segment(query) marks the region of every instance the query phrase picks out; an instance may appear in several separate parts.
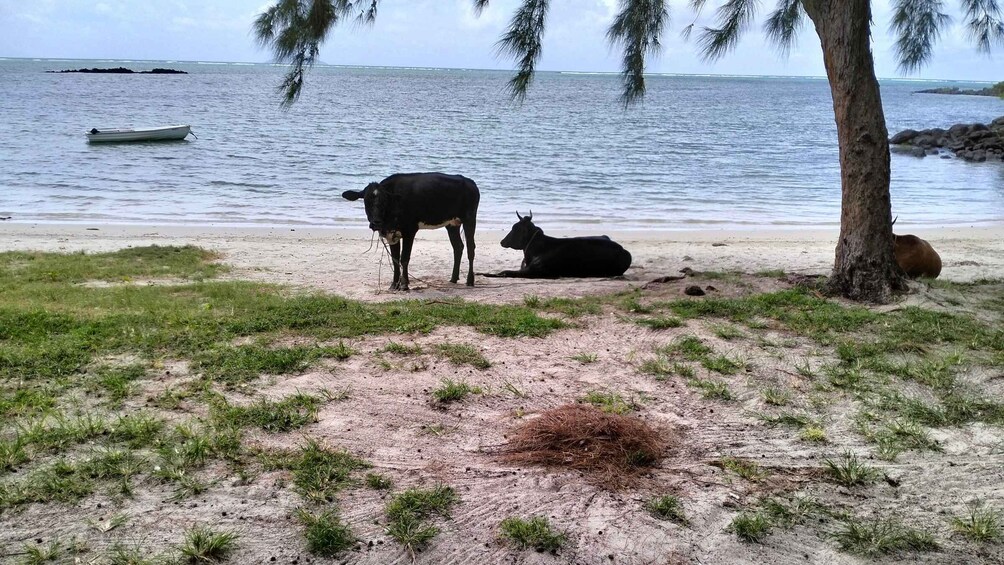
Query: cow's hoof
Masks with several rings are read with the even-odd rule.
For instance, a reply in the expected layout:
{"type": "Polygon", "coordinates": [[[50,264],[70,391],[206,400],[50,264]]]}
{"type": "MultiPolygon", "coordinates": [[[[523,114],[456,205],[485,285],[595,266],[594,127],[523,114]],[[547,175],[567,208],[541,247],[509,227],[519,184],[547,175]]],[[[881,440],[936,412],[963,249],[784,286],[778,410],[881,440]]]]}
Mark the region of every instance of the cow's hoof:
{"type": "Polygon", "coordinates": [[[466,286],[473,287],[474,285],[474,281],[472,280],[468,281],[467,280],[466,286]]]}
{"type": "Polygon", "coordinates": [[[457,284],[459,279],[458,278],[454,278],[450,280],[450,283],[455,284],[457,284]]]}

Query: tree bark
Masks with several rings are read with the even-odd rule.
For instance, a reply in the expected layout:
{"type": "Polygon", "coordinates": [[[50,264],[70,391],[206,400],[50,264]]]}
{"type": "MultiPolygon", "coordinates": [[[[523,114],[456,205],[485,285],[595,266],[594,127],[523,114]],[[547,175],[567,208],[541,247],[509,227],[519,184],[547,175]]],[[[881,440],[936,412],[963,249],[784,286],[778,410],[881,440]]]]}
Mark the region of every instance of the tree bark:
{"type": "Polygon", "coordinates": [[[830,86],[838,135],[842,195],[840,235],[836,249],[834,266],[828,285],[831,292],[859,301],[882,303],[890,301],[893,290],[905,289],[903,274],[895,261],[890,196],[890,157],[887,130],[871,50],[871,21],[870,0],[803,0],[805,12],[813,22],[821,43],[828,80],[830,86]]]}

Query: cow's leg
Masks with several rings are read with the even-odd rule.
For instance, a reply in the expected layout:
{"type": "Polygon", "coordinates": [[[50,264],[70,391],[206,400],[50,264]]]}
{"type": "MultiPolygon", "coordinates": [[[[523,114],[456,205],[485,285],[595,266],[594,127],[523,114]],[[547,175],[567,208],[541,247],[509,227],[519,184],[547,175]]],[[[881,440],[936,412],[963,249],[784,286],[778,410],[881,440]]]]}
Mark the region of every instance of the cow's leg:
{"type": "Polygon", "coordinates": [[[457,283],[459,279],[459,268],[464,248],[464,244],[460,234],[460,227],[448,225],[446,227],[454,253],[454,263],[450,283],[457,283]]]}
{"type": "Polygon", "coordinates": [[[393,290],[400,290],[400,267],[401,243],[399,241],[390,245],[390,250],[394,272],[393,279],[390,289],[393,290]]]}
{"type": "Polygon", "coordinates": [[[476,218],[472,217],[467,221],[462,224],[467,245],[467,252],[469,263],[469,268],[466,282],[467,286],[474,286],[474,272],[473,268],[475,253],[475,241],[474,237],[476,225],[476,218]]]}
{"type": "Polygon", "coordinates": [[[402,270],[400,289],[405,291],[409,290],[409,284],[408,269],[410,258],[415,236],[415,233],[409,233],[407,234],[403,234],[402,241],[401,266],[402,270]]]}

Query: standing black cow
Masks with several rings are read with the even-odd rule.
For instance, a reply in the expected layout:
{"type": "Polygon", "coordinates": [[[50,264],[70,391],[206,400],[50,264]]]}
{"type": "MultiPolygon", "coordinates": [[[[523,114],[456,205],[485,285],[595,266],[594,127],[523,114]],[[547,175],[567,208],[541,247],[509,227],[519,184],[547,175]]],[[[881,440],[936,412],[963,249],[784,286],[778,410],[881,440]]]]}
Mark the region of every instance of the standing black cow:
{"type": "Polygon", "coordinates": [[[518,222],[514,224],[511,231],[501,242],[502,247],[523,250],[524,258],[520,271],[507,270],[485,276],[532,278],[588,277],[609,277],[622,275],[630,266],[632,258],[629,252],[606,236],[555,238],[544,235],[543,230],[532,223],[532,212],[524,218],[517,211],[518,222]]]}
{"type": "Polygon", "coordinates": [[[393,174],[378,183],[371,183],[362,191],[345,191],[342,196],[351,202],[363,197],[370,229],[377,231],[390,246],[394,270],[391,290],[409,290],[408,267],[414,239],[419,229],[432,229],[446,226],[454,251],[454,263],[451,282],[456,283],[459,279],[459,267],[464,248],[459,231],[462,225],[467,244],[469,267],[466,284],[472,287],[474,283],[473,265],[475,252],[474,238],[480,193],[474,181],[463,176],[438,173],[393,174]]]}

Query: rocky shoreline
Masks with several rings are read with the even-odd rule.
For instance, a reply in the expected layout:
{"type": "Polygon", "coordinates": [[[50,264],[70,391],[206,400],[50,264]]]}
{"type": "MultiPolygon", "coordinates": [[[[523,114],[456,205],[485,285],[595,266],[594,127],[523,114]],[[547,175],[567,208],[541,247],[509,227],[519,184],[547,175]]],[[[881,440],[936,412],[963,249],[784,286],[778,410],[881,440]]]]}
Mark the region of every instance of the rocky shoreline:
{"type": "Polygon", "coordinates": [[[66,73],[84,73],[107,74],[189,74],[185,71],[163,68],[156,68],[146,71],[134,71],[130,69],[121,67],[115,68],[93,68],[71,69],[55,71],[55,70],[45,71],[48,73],[55,73],[59,74],[66,73]]]}
{"type": "Polygon", "coordinates": [[[947,129],[935,128],[918,131],[910,129],[904,130],[892,136],[890,142],[893,151],[911,154],[918,157],[924,157],[928,155],[938,155],[944,158],[956,157],[973,162],[984,162],[989,160],[1004,161],[1004,115],[993,120],[990,124],[975,123],[969,124],[956,124],[947,129]]]}

